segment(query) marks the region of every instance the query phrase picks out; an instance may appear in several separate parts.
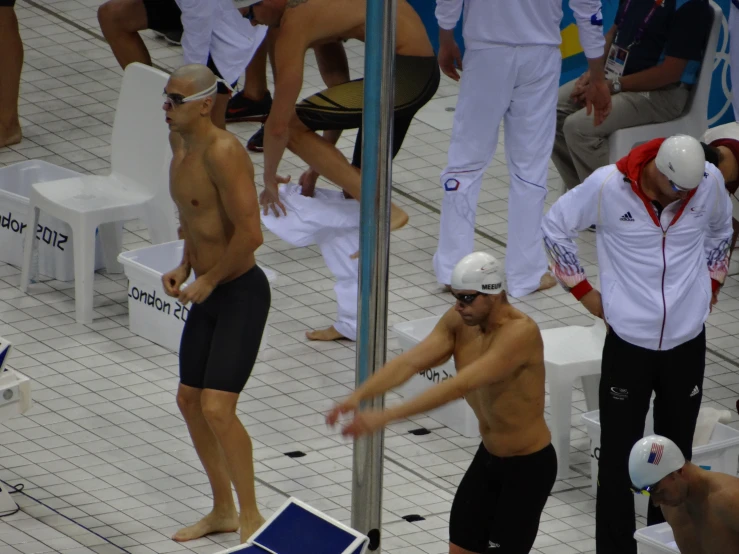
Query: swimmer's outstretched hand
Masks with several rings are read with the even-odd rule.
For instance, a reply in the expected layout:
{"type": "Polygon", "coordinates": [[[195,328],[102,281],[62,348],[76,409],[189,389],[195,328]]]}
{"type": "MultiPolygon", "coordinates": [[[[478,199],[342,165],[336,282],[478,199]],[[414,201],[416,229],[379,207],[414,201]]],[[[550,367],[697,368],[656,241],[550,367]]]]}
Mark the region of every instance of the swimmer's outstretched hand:
{"type": "Polygon", "coordinates": [[[350,412],[357,412],[359,408],[359,401],[350,396],[343,402],[337,405],[327,414],[326,419],[327,424],[331,427],[335,426],[340,416],[350,412]]]}
{"type": "Polygon", "coordinates": [[[370,410],[368,411],[356,412],[353,420],[342,428],[341,436],[348,437],[357,438],[375,433],[385,427],[388,422],[385,411],[381,410],[370,410]]]}
{"type": "Polygon", "coordinates": [[[268,215],[270,209],[272,209],[275,217],[281,217],[277,207],[280,207],[284,215],[286,215],[286,209],[279,198],[279,184],[285,184],[290,182],[290,175],[287,178],[276,176],[274,182],[272,183],[265,182],[264,190],[262,192],[259,199],[263,209],[263,215],[268,215]]]}
{"type": "Polygon", "coordinates": [[[216,285],[205,275],[199,277],[193,282],[180,291],[178,298],[181,305],[186,305],[190,302],[197,304],[204,302],[212,292],[216,285]]]}
{"type": "Polygon", "coordinates": [[[182,265],[162,276],[162,282],[165,293],[169,296],[174,297],[179,297],[182,284],[186,282],[190,273],[190,269],[182,265]]]}

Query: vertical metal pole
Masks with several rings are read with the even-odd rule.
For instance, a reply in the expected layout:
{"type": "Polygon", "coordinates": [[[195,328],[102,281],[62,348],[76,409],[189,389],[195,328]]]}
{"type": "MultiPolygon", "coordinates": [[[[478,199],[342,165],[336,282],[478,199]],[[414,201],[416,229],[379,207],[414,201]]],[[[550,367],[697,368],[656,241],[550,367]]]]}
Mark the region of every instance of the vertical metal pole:
{"type": "MultiPolygon", "coordinates": [[[[396,0],[367,0],[365,51],[365,72],[364,95],[360,233],[360,262],[356,385],[360,385],[385,363],[387,342],[387,299],[390,233],[390,190],[392,183],[392,151],[395,56],[396,0]]],[[[383,432],[371,436],[358,439],[354,445],[352,501],[352,526],[370,537],[369,551],[380,552],[383,475],[383,432]]],[[[376,398],[361,408],[381,409],[384,405],[384,398],[376,398]]]]}

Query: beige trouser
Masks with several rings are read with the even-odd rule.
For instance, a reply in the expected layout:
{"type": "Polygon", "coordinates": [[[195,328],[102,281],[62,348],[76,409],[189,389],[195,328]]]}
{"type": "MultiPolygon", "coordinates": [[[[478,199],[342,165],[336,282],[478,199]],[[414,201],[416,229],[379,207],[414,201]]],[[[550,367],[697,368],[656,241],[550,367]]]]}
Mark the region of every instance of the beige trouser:
{"type": "Polygon", "coordinates": [[[588,116],[582,104],[576,103],[569,98],[575,84],[574,80],[560,87],[557,108],[557,128],[552,158],[568,190],[573,188],[582,182],[595,170],[609,164],[609,149],[608,138],[610,134],[619,129],[648,124],[666,122],[678,117],[683,113],[690,91],[684,86],[676,86],[647,93],[623,92],[612,96],[612,111],[606,120],[596,128],[593,124],[592,114],[588,116]]]}

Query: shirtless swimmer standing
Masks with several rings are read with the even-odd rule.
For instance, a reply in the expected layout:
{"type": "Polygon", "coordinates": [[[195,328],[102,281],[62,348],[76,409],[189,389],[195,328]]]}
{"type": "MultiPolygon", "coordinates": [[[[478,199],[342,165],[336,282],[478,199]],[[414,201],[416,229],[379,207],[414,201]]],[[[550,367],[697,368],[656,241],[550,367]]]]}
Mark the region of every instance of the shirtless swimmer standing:
{"type": "Polygon", "coordinates": [[[462,259],[452,272],[451,287],[458,304],[444,315],[429,336],[414,348],[402,354],[380,369],[346,400],[328,414],[327,423],[335,425],[341,413],[354,412],[354,419],[341,430],[344,435],[356,437],[376,432],[391,422],[428,411],[464,397],[478,418],[482,442],[456,493],[450,516],[450,554],[467,554],[493,552],[512,554],[528,554],[536,538],[541,515],[556,479],[557,463],[550,432],[544,419],[545,381],[543,342],[539,328],[533,320],[509,304],[503,287],[501,266],[492,255],[477,251],[462,259]],[[418,373],[445,363],[453,356],[458,374],[432,387],[413,399],[382,411],[359,411],[360,403],[397,387],[418,373]]]}
{"type": "Polygon", "coordinates": [[[270,286],[264,273],[256,264],[254,253],[263,241],[253,167],[246,151],[235,136],[214,126],[210,116],[217,92],[217,79],[207,66],[194,64],[182,67],[172,74],[166,86],[164,106],[173,154],[170,172],[170,193],[179,210],[184,249],[182,264],[162,277],[165,292],[184,305],[192,302],[181,340],[180,357],[180,380],[177,401],[212,488],[214,505],[212,512],[200,521],[177,532],[172,539],[178,541],[193,540],[212,533],[241,531],[242,543],[264,522],[256,503],[251,440],[236,413],[236,404],[255,363],[270,306],[270,286]],[[238,497],[240,510],[236,511],[231,488],[232,481],[238,497]],[[183,288],[192,270],[197,279],[183,288]]]}

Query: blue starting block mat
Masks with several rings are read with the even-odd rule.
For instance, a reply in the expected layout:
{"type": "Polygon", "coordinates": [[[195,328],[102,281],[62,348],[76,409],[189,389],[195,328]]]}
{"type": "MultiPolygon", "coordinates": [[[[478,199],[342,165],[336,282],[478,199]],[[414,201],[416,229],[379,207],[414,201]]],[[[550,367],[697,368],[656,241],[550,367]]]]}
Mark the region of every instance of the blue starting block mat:
{"type": "Polygon", "coordinates": [[[238,553],[243,554],[365,554],[369,541],[368,537],[341,523],[323,514],[317,510],[294,498],[290,498],[269,520],[248,539],[247,543],[222,552],[221,554],[238,553]]]}
{"type": "Polygon", "coordinates": [[[12,347],[10,342],[0,337],[0,374],[5,370],[5,366],[9,358],[12,347]]]}

